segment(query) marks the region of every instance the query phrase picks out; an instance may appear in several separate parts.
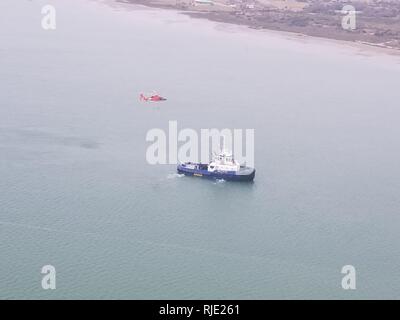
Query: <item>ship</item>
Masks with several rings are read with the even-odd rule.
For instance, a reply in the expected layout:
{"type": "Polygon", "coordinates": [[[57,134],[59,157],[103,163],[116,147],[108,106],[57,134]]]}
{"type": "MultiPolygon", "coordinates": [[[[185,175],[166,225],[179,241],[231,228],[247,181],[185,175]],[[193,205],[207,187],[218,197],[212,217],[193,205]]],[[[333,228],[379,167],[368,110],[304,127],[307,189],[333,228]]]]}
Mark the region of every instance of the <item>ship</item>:
{"type": "Polygon", "coordinates": [[[177,173],[189,176],[200,177],[220,180],[233,181],[245,181],[250,182],[254,180],[255,176],[255,168],[240,165],[239,162],[234,159],[232,154],[224,150],[223,150],[208,164],[196,163],[188,162],[182,163],[177,166],[177,173]]]}

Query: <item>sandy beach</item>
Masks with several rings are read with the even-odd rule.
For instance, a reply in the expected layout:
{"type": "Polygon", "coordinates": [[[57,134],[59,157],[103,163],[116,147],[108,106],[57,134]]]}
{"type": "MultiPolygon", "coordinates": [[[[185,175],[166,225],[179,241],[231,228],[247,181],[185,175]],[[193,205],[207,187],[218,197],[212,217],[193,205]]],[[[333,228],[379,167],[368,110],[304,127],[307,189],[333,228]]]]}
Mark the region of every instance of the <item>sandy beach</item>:
{"type": "MultiPolygon", "coordinates": [[[[309,9],[308,1],[302,2],[295,0],[288,1],[274,0],[256,1],[261,7],[239,6],[232,4],[240,0],[221,0],[211,5],[204,4],[200,5],[188,0],[116,0],[120,3],[143,5],[149,7],[174,10],[197,19],[206,19],[217,22],[243,26],[253,29],[280,32],[298,38],[304,36],[308,36],[325,39],[335,40],[357,46],[371,47],[376,52],[383,52],[396,55],[400,55],[400,25],[394,24],[394,21],[400,20],[400,14],[390,18],[383,18],[385,13],[378,13],[377,16],[365,18],[365,13],[360,19],[358,30],[350,31],[341,29],[341,14],[329,16],[314,13],[315,9],[309,9]],[[311,16],[312,22],[304,22],[311,16]]],[[[387,0],[389,5],[400,12],[400,5],[387,0]]],[[[356,4],[364,2],[360,0],[356,4]]]]}

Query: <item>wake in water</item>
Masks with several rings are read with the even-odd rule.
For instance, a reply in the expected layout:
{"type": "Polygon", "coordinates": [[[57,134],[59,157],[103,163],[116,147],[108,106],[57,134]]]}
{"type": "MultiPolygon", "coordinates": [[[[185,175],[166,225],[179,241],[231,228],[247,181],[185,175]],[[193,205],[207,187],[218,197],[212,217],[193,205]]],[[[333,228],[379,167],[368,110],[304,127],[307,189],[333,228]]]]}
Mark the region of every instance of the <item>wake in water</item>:
{"type": "Polygon", "coordinates": [[[184,174],[174,173],[169,174],[167,175],[167,179],[175,179],[184,177],[184,174]]]}
{"type": "Polygon", "coordinates": [[[227,181],[226,180],[222,179],[216,179],[214,182],[215,185],[217,185],[223,184],[227,181]]]}
{"type": "Polygon", "coordinates": [[[72,234],[85,235],[97,235],[96,233],[90,232],[84,232],[65,230],[59,229],[43,226],[34,225],[21,223],[10,222],[4,221],[0,221],[0,226],[7,226],[20,228],[36,230],[43,231],[72,234]]]}

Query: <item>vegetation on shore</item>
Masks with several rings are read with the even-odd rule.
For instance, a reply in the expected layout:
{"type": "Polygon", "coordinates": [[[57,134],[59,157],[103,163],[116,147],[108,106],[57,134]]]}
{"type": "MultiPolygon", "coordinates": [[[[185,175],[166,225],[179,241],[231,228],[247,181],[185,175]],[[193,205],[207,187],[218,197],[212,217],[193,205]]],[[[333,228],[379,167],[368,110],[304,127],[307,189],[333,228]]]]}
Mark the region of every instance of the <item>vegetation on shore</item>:
{"type": "Polygon", "coordinates": [[[246,25],[253,28],[287,31],[313,36],[366,43],[377,46],[400,50],[400,0],[353,0],[349,1],[339,0],[117,0],[121,2],[141,4],[163,8],[172,8],[181,10],[192,17],[205,18],[215,21],[246,25]],[[351,5],[355,8],[356,26],[354,30],[342,28],[342,21],[345,14],[342,10],[345,5],[351,5]]]}

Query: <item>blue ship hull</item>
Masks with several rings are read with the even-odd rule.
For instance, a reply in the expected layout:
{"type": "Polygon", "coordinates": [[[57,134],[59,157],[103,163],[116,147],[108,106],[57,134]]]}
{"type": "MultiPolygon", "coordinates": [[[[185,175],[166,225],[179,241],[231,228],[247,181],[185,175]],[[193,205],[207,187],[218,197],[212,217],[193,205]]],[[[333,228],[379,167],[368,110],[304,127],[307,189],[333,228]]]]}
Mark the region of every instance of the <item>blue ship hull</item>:
{"type": "Polygon", "coordinates": [[[193,176],[214,179],[221,179],[229,181],[253,181],[255,176],[255,168],[243,167],[237,172],[209,172],[207,169],[207,165],[203,164],[198,164],[193,168],[189,168],[184,165],[186,164],[182,164],[177,166],[177,173],[188,175],[186,176],[193,176]]]}

